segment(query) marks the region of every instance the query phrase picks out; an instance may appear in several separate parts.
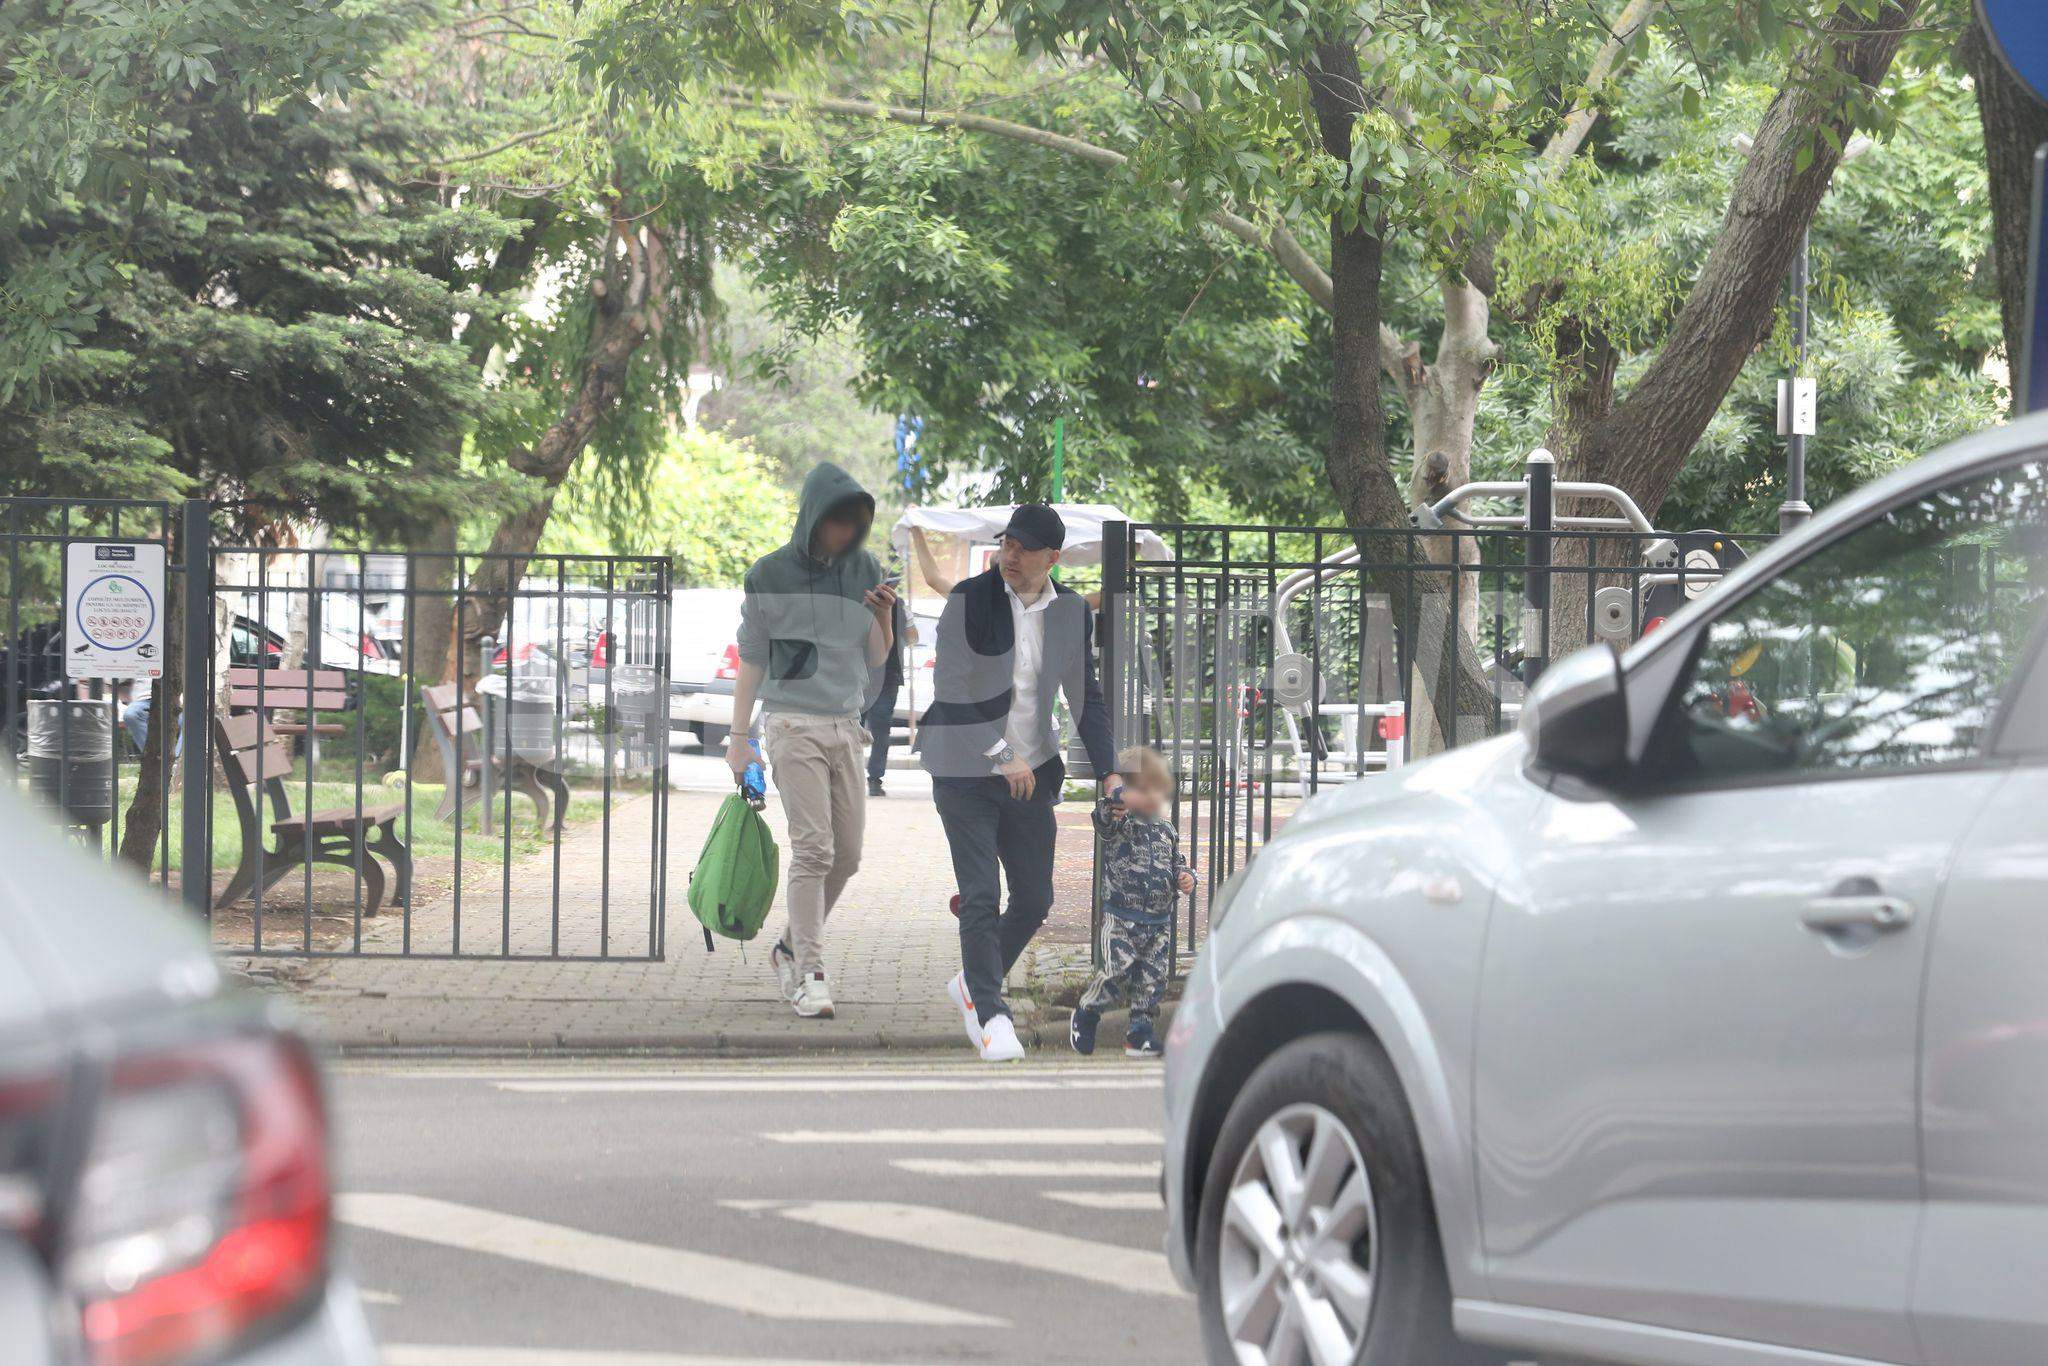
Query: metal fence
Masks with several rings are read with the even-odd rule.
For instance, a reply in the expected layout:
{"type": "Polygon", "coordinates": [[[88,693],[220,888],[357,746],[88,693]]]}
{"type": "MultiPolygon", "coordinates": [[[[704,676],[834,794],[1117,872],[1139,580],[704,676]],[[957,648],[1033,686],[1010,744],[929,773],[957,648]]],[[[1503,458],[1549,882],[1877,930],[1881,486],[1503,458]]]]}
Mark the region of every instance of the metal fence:
{"type": "Polygon", "coordinates": [[[661,558],[502,555],[217,544],[210,505],[10,498],[0,505],[7,634],[0,670],[6,696],[8,778],[83,841],[113,856],[128,812],[150,807],[158,823],[148,851],[127,854],[209,922],[216,950],[235,955],[659,960],[665,948],[670,569],[661,558]],[[67,654],[85,626],[65,618],[65,547],[83,541],[165,547],[167,633],[157,679],[67,679],[67,654]],[[415,665],[427,631],[437,643],[431,675],[415,665]]]}
{"type": "Polygon", "coordinates": [[[371,551],[214,547],[210,591],[217,642],[226,620],[228,666],[209,673],[212,761],[268,800],[212,804],[203,864],[213,871],[215,942],[223,951],[256,955],[659,960],[664,950],[669,580],[666,560],[623,557],[384,552],[379,576],[367,572],[371,551]],[[379,579],[387,596],[395,578],[404,621],[446,623],[449,662],[438,684],[415,667],[422,631],[408,628],[387,654],[359,627],[373,618],[369,597],[379,579]],[[304,669],[274,669],[252,658],[284,637],[283,657],[311,661],[304,669]],[[341,872],[316,879],[316,863],[341,872]]]}
{"type": "Polygon", "coordinates": [[[1402,530],[1197,524],[1111,525],[1105,546],[1103,672],[1118,746],[1144,743],[1162,751],[1178,778],[1171,814],[1199,879],[1176,916],[1175,950],[1200,943],[1216,889],[1274,835],[1308,796],[1516,726],[1525,689],[1551,660],[1591,643],[1624,646],[1745,558],[1737,541],[1714,531],[1668,534],[1591,506],[1607,496],[1547,488],[1546,469],[1528,484],[1479,486],[1454,527],[1430,522],[1402,530]],[[1526,495],[1533,484],[1537,511],[1472,511],[1526,495]],[[1142,559],[1140,533],[1156,535],[1167,547],[1166,559],[1142,559]]]}
{"type": "MultiPolygon", "coordinates": [[[[6,782],[20,798],[46,810],[79,843],[113,857],[131,833],[123,828],[129,804],[146,782],[160,794],[171,787],[173,754],[159,754],[145,777],[143,749],[131,743],[122,722],[132,705],[149,697],[148,681],[69,680],[65,643],[64,610],[67,552],[72,545],[105,542],[162,547],[169,583],[179,583],[185,570],[175,546],[176,505],[168,502],[106,499],[11,498],[0,500],[0,591],[4,601],[4,639],[0,639],[0,694],[5,708],[0,727],[6,782]]],[[[172,866],[171,827],[167,822],[132,855],[159,876],[172,866]]]]}

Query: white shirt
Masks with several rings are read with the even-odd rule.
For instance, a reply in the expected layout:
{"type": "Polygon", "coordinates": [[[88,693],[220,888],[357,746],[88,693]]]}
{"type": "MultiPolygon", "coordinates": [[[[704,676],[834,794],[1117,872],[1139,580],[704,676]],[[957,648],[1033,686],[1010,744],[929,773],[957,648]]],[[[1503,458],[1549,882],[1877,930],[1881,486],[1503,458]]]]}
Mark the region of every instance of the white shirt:
{"type": "MultiPolygon", "coordinates": [[[[1050,582],[1045,584],[1036,600],[1026,603],[1005,580],[1004,589],[1012,614],[1015,642],[1013,656],[1012,694],[1004,738],[1024,764],[1034,768],[1052,758],[1057,749],[1041,705],[1040,676],[1043,662],[1045,612],[1057,596],[1050,582]]],[[[991,755],[1002,746],[992,748],[991,755]]]]}

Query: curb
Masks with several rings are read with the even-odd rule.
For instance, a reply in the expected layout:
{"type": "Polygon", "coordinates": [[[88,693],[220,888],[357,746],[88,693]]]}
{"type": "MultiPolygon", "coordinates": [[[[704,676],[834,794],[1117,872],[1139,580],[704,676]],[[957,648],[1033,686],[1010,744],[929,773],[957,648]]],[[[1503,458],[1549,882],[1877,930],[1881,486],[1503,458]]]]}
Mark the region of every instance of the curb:
{"type": "MultiPolygon", "coordinates": [[[[344,1059],[455,1056],[514,1058],[606,1056],[640,1056],[682,1058],[835,1055],[876,1051],[971,1056],[958,1028],[910,1030],[835,1030],[823,1025],[815,1035],[788,1031],[745,1030],[614,1033],[543,1030],[524,1035],[447,1032],[418,1038],[393,1035],[345,1038],[321,1034],[315,1021],[304,1022],[328,1055],[344,1059]]],[[[1018,1032],[1031,1049],[1066,1054],[1066,1011],[1053,1018],[1023,1025],[1018,1032]]],[[[1163,1035],[1171,1025],[1172,1005],[1162,1008],[1159,1027],[1163,1035]]],[[[1105,1024],[1123,1017],[1123,1011],[1104,1013],[1105,1024]]]]}

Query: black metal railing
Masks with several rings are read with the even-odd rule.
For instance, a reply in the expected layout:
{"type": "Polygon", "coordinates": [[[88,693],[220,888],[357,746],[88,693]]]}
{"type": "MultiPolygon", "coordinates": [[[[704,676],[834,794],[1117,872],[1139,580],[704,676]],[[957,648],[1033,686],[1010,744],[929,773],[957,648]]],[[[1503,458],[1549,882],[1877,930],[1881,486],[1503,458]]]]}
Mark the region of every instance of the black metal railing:
{"type": "Polygon", "coordinates": [[[1514,727],[1526,689],[1553,659],[1589,644],[1627,645],[1744,558],[1743,546],[1714,532],[1669,534],[1606,524],[1621,521],[1587,514],[1508,525],[1495,513],[1478,525],[1377,529],[1199,524],[1112,524],[1105,538],[1103,671],[1119,747],[1142,742],[1161,750],[1178,777],[1172,815],[1199,879],[1177,918],[1175,949],[1199,944],[1216,889],[1274,835],[1301,802],[1333,784],[1349,783],[1514,727]],[[1144,558],[1146,544],[1165,546],[1165,558],[1144,558]]]}
{"type": "MultiPolygon", "coordinates": [[[[219,882],[224,839],[234,839],[236,872],[214,896],[215,942],[223,952],[255,955],[652,961],[663,956],[668,784],[669,565],[660,558],[214,547],[209,587],[215,620],[231,620],[228,669],[215,669],[206,715],[286,716],[288,756],[259,743],[248,749],[251,785],[269,796],[273,817],[217,802],[209,814],[205,863],[219,882]],[[420,669],[423,620],[445,626],[446,662],[433,678],[420,669]],[[378,647],[372,596],[407,626],[378,647]],[[402,591],[377,590],[365,564],[374,554],[402,591]],[[295,845],[273,813],[308,822],[295,845]],[[317,862],[339,865],[348,876],[315,881],[317,862]],[[325,833],[325,853],[310,850],[315,825],[325,833]]],[[[218,723],[207,734],[217,767],[224,733],[218,723]]]]}
{"type": "MultiPolygon", "coordinates": [[[[145,787],[152,787],[159,802],[171,785],[174,748],[166,745],[145,768],[146,749],[134,741],[154,700],[152,680],[85,677],[68,650],[65,615],[67,563],[73,546],[101,544],[160,547],[165,563],[165,597],[147,604],[152,614],[168,614],[184,572],[175,539],[176,504],[148,500],[24,497],[0,499],[0,671],[0,749],[8,784],[22,798],[45,809],[78,843],[112,858],[122,849],[129,805],[145,787]]],[[[170,821],[132,854],[153,876],[164,877],[172,867],[170,821]]],[[[172,663],[160,654],[143,667],[162,670],[172,663]]],[[[165,632],[166,647],[177,648],[171,633],[165,632]]]]}

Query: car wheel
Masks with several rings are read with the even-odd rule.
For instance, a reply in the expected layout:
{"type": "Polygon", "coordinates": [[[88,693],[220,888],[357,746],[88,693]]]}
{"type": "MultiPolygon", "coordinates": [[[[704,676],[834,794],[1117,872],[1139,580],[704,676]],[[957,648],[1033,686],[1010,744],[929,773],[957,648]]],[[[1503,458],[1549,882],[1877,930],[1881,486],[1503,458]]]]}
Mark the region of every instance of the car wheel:
{"type": "Polygon", "coordinates": [[[1209,1164],[1198,1224],[1200,1312],[1208,1359],[1219,1366],[1397,1366],[1497,1362],[1501,1358],[1459,1342],[1451,1331],[1449,1287],[1417,1133],[1392,1063],[1374,1040],[1349,1033],[1324,1033],[1291,1042],[1262,1064],[1237,1096],[1224,1122],[1209,1164]]]}
{"type": "Polygon", "coordinates": [[[729,727],[710,723],[698,723],[692,727],[697,735],[704,750],[710,751],[724,746],[730,733],[729,727]]]}

